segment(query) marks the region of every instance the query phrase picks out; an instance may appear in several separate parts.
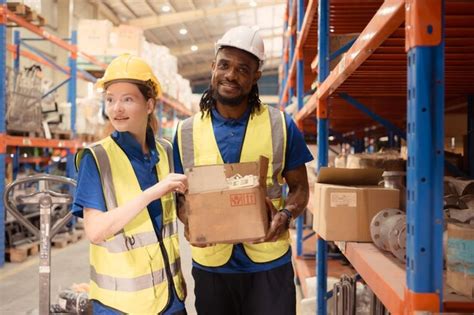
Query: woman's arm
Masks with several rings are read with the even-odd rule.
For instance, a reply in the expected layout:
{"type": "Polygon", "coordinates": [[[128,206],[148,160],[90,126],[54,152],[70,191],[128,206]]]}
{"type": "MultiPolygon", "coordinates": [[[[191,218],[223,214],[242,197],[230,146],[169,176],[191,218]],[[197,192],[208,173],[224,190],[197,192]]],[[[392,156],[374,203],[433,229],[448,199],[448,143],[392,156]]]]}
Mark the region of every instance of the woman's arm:
{"type": "Polygon", "coordinates": [[[187,188],[187,179],[185,175],[171,173],[165,179],[159,182],[128,202],[110,211],[104,212],[96,209],[88,208],[84,208],[84,223],[86,236],[92,243],[97,244],[101,242],[120,231],[129,222],[143,209],[152,201],[160,198],[167,193],[174,191],[184,193],[187,188]]]}

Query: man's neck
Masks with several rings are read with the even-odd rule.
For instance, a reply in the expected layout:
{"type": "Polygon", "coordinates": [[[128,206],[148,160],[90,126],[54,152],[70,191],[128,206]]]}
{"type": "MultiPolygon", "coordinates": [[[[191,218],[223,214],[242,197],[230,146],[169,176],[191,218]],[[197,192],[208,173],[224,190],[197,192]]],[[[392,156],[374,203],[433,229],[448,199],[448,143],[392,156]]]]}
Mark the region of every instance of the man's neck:
{"type": "Polygon", "coordinates": [[[227,106],[223,105],[218,102],[216,104],[216,108],[220,115],[225,118],[228,119],[238,119],[242,117],[244,115],[248,108],[248,104],[247,102],[243,102],[243,103],[239,105],[234,107],[232,106],[227,106]]]}

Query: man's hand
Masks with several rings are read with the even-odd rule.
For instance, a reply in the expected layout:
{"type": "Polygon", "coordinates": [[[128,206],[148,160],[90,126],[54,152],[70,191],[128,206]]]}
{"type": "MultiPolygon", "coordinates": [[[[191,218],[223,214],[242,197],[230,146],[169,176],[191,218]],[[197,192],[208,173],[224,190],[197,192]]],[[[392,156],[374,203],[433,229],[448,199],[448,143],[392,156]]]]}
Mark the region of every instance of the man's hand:
{"type": "Polygon", "coordinates": [[[273,242],[278,240],[281,235],[288,229],[287,223],[288,219],[287,215],[283,212],[278,211],[274,206],[270,199],[267,196],[266,201],[267,209],[270,215],[270,227],[263,241],[269,242],[273,242]]]}

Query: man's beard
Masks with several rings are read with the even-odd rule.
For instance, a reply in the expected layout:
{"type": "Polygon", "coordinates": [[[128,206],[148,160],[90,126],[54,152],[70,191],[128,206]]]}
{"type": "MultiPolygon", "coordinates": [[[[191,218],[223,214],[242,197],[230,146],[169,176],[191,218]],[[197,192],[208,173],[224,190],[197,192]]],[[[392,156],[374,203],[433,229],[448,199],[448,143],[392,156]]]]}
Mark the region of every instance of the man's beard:
{"type": "Polygon", "coordinates": [[[240,105],[248,96],[248,94],[244,94],[231,98],[222,96],[218,91],[219,90],[211,88],[211,94],[213,99],[223,105],[232,107],[236,107],[240,105]]]}

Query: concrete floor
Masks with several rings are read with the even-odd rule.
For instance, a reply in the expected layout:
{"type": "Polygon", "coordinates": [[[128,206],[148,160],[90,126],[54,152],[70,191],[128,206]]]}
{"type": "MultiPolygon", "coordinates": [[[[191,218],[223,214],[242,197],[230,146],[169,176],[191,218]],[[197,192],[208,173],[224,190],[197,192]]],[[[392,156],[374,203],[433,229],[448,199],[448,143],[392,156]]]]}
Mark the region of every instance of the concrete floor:
{"type": "MultiPolygon", "coordinates": [[[[19,263],[8,263],[2,268],[0,268],[0,314],[7,314],[11,315],[22,314],[38,314],[39,295],[38,284],[38,255],[28,258],[25,262],[19,263]]],[[[59,291],[66,288],[69,288],[72,284],[85,283],[89,282],[89,265],[88,254],[89,242],[84,239],[74,244],[71,244],[61,249],[53,248],[52,254],[51,291],[51,303],[57,303],[57,299],[59,291]]],[[[197,315],[194,306],[194,282],[191,275],[191,251],[187,242],[182,234],[183,229],[181,225],[179,229],[180,233],[181,259],[183,273],[187,284],[187,291],[186,308],[189,315],[197,315]]],[[[299,286],[297,288],[297,301],[301,300],[301,294],[299,286]]],[[[299,302],[296,309],[300,308],[299,302]]]]}
{"type": "MultiPolygon", "coordinates": [[[[28,258],[25,262],[19,263],[6,263],[4,267],[0,269],[0,314],[7,314],[11,315],[22,314],[38,314],[39,297],[38,280],[38,255],[28,258]]],[[[89,242],[84,239],[74,244],[71,244],[61,249],[53,248],[51,262],[52,260],[51,277],[51,303],[57,303],[57,298],[60,290],[70,287],[72,284],[85,283],[89,282],[89,242]]],[[[187,285],[188,295],[186,302],[186,308],[189,315],[197,315],[194,306],[194,283],[191,274],[191,252],[188,244],[184,239],[183,235],[180,235],[181,240],[180,245],[181,246],[182,268],[187,285]]],[[[183,231],[182,226],[179,231],[183,231]]]]}

